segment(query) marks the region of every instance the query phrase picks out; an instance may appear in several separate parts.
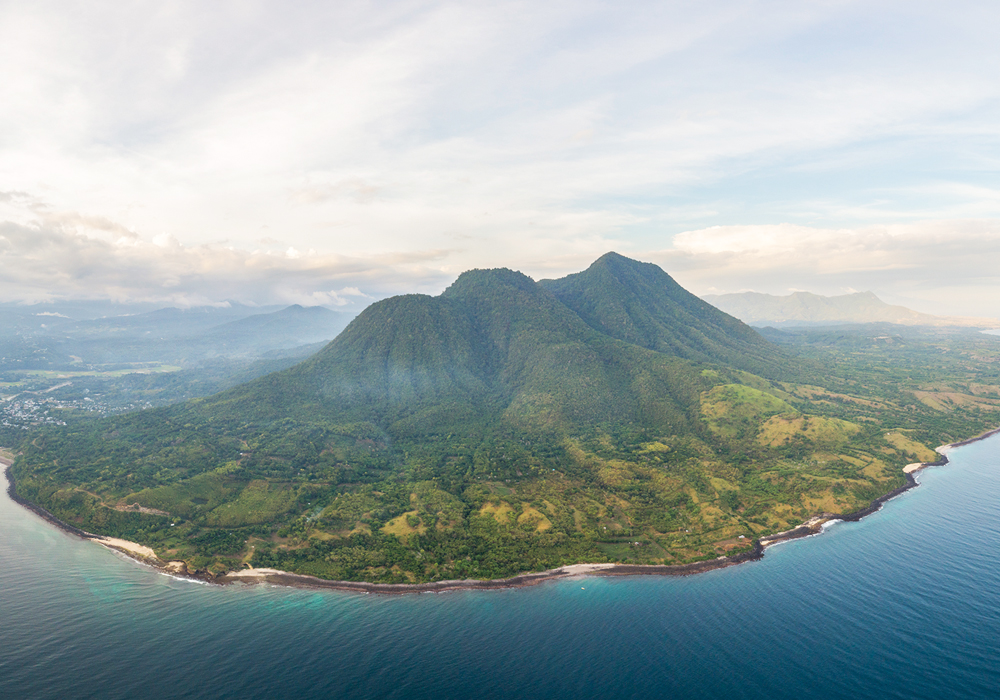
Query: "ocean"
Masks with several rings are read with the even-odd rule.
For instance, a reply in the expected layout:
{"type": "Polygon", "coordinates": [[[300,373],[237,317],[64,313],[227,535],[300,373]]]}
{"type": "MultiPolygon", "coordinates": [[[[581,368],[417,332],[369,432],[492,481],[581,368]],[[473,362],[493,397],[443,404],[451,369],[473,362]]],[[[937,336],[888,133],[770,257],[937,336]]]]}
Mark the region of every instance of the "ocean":
{"type": "Polygon", "coordinates": [[[1000,435],[951,451],[949,464],[918,473],[920,484],[858,523],[835,523],[819,535],[770,547],[761,561],[688,577],[573,578],[520,589],[383,596],[265,586],[215,586],[169,577],[110,551],[59,531],[5,497],[0,500],[0,698],[573,698],[854,698],[997,698],[1000,688],[1000,435]]]}

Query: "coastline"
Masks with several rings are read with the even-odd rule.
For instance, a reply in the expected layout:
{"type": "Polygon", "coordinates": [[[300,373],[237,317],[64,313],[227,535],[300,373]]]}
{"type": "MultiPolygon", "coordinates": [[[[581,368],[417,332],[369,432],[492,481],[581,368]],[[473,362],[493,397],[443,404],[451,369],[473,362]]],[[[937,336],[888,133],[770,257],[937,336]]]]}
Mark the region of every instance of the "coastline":
{"type": "Polygon", "coordinates": [[[14,502],[35,514],[61,531],[79,538],[92,541],[105,547],[119,552],[132,559],[174,575],[182,575],[201,580],[201,576],[189,575],[183,562],[164,561],[158,558],[153,550],[146,546],[125,540],[93,534],[80,529],[61,520],[45,509],[20,497],[17,493],[15,480],[11,472],[13,461],[0,455],[0,464],[7,482],[7,495],[14,502]]]}
{"type": "Polygon", "coordinates": [[[942,456],[937,461],[911,463],[902,469],[907,483],[872,501],[866,508],[848,514],[820,513],[796,528],[753,540],[751,551],[682,565],[638,565],[607,563],[574,564],[539,572],[530,572],[503,579],[481,580],[475,579],[451,580],[414,584],[388,584],[330,580],[273,569],[246,569],[213,576],[210,572],[188,572],[185,562],[160,560],[151,548],[136,543],[86,532],[62,521],[46,510],[19,497],[11,470],[12,460],[0,456],[0,462],[7,480],[7,495],[14,501],[66,533],[95,542],[170,575],[221,585],[238,584],[267,584],[300,588],[322,589],[381,594],[399,594],[464,590],[484,590],[527,587],[548,581],[576,576],[615,576],[648,575],[682,576],[693,575],[762,559],[766,548],[783,542],[819,534],[826,522],[836,521],[855,522],[880,510],[885,502],[919,485],[913,474],[925,468],[946,465],[949,461],[946,453],[953,449],[983,440],[1000,433],[998,426],[974,437],[940,446],[934,450],[942,456]]]}

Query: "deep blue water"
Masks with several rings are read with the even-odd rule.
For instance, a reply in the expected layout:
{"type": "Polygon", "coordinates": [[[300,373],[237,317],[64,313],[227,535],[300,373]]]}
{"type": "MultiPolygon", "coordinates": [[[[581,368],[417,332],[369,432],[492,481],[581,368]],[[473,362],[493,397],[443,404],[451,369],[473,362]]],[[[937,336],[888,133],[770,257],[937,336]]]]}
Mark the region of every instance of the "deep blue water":
{"type": "Polygon", "coordinates": [[[770,548],[762,561],[691,577],[579,578],[516,590],[421,594],[391,597],[258,586],[216,587],[169,578],[95,545],[64,534],[3,497],[0,506],[0,698],[574,698],[1000,698],[1000,440],[999,436],[951,452],[951,464],[920,473],[921,486],[888,503],[880,512],[860,522],[834,524],[824,534],[770,548]]]}

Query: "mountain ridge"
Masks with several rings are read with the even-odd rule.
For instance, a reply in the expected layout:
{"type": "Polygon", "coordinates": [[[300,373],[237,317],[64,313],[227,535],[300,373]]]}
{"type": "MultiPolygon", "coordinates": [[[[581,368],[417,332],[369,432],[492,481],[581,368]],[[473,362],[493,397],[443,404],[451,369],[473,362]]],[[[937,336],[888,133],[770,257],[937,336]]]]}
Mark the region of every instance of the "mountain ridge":
{"type": "MultiPolygon", "coordinates": [[[[283,374],[301,403],[319,412],[326,405],[353,419],[380,422],[389,430],[398,421],[425,424],[440,413],[445,402],[450,416],[465,415],[475,422],[489,413],[495,426],[523,424],[527,419],[541,425],[614,420],[613,412],[640,420],[642,415],[662,413],[665,399],[635,405],[624,386],[636,371],[659,386],[665,397],[672,394],[663,371],[679,372],[681,365],[655,352],[612,338],[591,327],[549,291],[521,273],[502,269],[466,271],[439,296],[405,295],[385,299],[368,307],[332,342],[313,357],[283,374]]],[[[259,405],[274,403],[256,395],[259,386],[271,385],[276,378],[264,378],[206,402],[207,406],[249,402],[259,405]]]]}
{"type": "Polygon", "coordinates": [[[646,348],[698,361],[724,362],[748,371],[775,373],[778,369],[773,359],[781,353],[747,325],[688,292],[659,267],[650,263],[641,263],[612,252],[602,256],[585,271],[569,275],[559,280],[541,280],[540,284],[551,291],[595,330],[646,348]]]}
{"type": "Polygon", "coordinates": [[[887,304],[870,291],[833,296],[824,296],[802,291],[780,296],[754,292],[748,292],[718,295],[706,295],[701,298],[723,311],[754,325],[777,324],[795,325],[799,324],[890,323],[901,325],[952,326],[967,327],[1000,327],[1000,319],[986,318],[937,316],[918,312],[903,306],[887,304]]]}

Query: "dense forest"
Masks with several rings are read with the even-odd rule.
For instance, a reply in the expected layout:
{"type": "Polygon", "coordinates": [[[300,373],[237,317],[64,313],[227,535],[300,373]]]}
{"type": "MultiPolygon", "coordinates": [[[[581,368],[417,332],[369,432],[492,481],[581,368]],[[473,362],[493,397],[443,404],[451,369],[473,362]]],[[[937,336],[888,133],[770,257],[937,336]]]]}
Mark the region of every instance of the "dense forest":
{"type": "Polygon", "coordinates": [[[959,330],[867,326],[760,333],[686,292],[660,268],[611,253],[578,275],[538,282],[511,270],[474,270],[464,274],[440,296],[407,295],[383,300],[367,308],[334,341],[306,361],[207,398],[103,419],[84,419],[3,436],[20,454],[13,469],[19,494],[81,529],[147,543],[165,560],[185,560],[188,569],[219,573],[248,566],[270,567],[333,579],[401,582],[500,577],[577,562],[686,563],[743,551],[759,536],[794,527],[819,512],[852,512],[902,484],[906,463],[935,459],[932,447],[1000,425],[1000,338],[959,330]]]}

